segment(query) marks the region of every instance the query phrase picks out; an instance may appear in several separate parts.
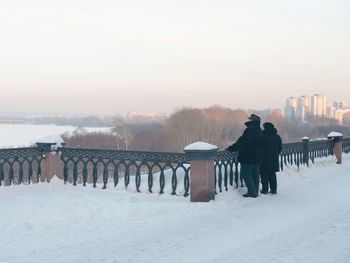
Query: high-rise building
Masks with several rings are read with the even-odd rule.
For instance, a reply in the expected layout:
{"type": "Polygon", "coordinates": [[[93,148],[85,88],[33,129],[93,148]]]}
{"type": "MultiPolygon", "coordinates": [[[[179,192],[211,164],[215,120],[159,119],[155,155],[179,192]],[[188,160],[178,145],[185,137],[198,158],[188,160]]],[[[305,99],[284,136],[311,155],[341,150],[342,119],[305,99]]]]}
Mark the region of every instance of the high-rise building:
{"type": "Polygon", "coordinates": [[[331,103],[327,103],[326,112],[326,117],[329,118],[335,118],[335,115],[336,107],[334,107],[334,102],[333,104],[331,103]]]}
{"type": "Polygon", "coordinates": [[[298,98],[297,115],[299,120],[301,121],[305,121],[310,113],[310,107],[311,101],[309,96],[305,96],[305,95],[298,98]]]}
{"type": "Polygon", "coordinates": [[[317,117],[325,117],[326,115],[326,111],[327,103],[326,96],[321,94],[316,94],[311,97],[311,115],[317,117]]]}
{"type": "Polygon", "coordinates": [[[309,96],[305,95],[298,97],[291,97],[287,98],[286,103],[284,110],[284,115],[286,119],[293,120],[298,120],[302,122],[309,120],[313,118],[321,118],[323,117],[336,119],[340,124],[345,123],[350,123],[350,108],[342,101],[338,101],[334,102],[328,101],[325,95],[321,94],[314,94],[313,96],[309,96]],[[346,121],[343,120],[346,119],[346,121]]]}
{"type": "Polygon", "coordinates": [[[288,99],[287,97],[286,106],[284,112],[285,117],[292,120],[296,120],[297,118],[298,99],[298,98],[299,97],[289,97],[288,99]]]}

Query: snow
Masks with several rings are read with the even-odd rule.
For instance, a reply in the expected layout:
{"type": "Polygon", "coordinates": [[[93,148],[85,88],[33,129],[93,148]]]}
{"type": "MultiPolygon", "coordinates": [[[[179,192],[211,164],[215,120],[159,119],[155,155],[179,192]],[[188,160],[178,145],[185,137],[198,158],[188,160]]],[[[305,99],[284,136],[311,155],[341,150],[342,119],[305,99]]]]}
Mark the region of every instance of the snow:
{"type": "MultiPolygon", "coordinates": [[[[9,147],[16,147],[29,146],[34,144],[40,139],[49,135],[53,135],[57,136],[62,134],[66,132],[72,132],[78,127],[70,126],[44,125],[17,124],[0,124],[0,148],[9,147]]],[[[108,132],[110,128],[104,128],[88,127],[85,129],[89,132],[108,132]]]]}
{"type": "Polygon", "coordinates": [[[48,136],[38,139],[37,142],[40,143],[48,143],[63,144],[64,142],[62,138],[58,135],[50,135],[52,136],[48,136]]]}
{"type": "Polygon", "coordinates": [[[303,140],[310,140],[309,137],[306,136],[301,139],[303,140]]]}
{"type": "Polygon", "coordinates": [[[339,133],[340,132],[336,132],[332,131],[334,132],[329,133],[327,137],[329,138],[336,137],[343,137],[343,134],[339,133]]]}
{"type": "Polygon", "coordinates": [[[49,183],[41,183],[33,185],[23,185],[0,188],[0,262],[12,263],[33,262],[136,262],[193,263],[197,262],[282,263],[348,263],[350,256],[350,156],[344,156],[342,165],[336,165],[334,157],[325,158],[309,168],[301,167],[299,173],[295,166],[287,166],[284,172],[278,174],[278,195],[259,196],[257,199],[241,197],[246,188],[230,188],[228,192],[216,194],[216,200],[208,203],[191,203],[187,197],[141,193],[136,193],[132,190],[116,189],[110,186],[105,190],[101,190],[101,185],[97,188],[65,185],[56,177],[49,183]]]}
{"type": "Polygon", "coordinates": [[[187,146],[186,146],[184,150],[186,151],[190,151],[199,150],[199,151],[214,150],[218,149],[218,147],[214,145],[204,142],[196,142],[191,144],[187,146]]]}
{"type": "Polygon", "coordinates": [[[50,136],[44,137],[40,139],[37,140],[37,143],[49,143],[49,144],[53,143],[54,145],[51,146],[51,149],[52,151],[57,150],[57,149],[65,144],[64,140],[58,135],[52,135],[50,136]]]}

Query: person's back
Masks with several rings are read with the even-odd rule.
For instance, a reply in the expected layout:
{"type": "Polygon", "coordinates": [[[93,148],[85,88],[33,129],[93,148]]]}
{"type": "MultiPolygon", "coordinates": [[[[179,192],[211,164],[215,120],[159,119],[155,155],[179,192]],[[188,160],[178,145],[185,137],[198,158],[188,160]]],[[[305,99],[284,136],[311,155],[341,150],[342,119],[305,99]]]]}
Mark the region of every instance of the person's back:
{"type": "Polygon", "coordinates": [[[278,159],[279,155],[281,151],[281,139],[279,135],[278,136],[277,131],[274,127],[273,129],[264,130],[263,133],[263,153],[262,166],[262,170],[272,170],[277,171],[279,170],[278,159]]]}
{"type": "Polygon", "coordinates": [[[282,141],[272,123],[266,122],[268,123],[264,123],[263,138],[263,154],[262,163],[260,168],[261,172],[261,177],[262,189],[261,193],[265,194],[268,192],[269,184],[271,189],[271,193],[275,194],[277,191],[277,183],[276,174],[279,170],[279,155],[281,151],[282,147],[282,141]]]}
{"type": "Polygon", "coordinates": [[[262,153],[262,132],[260,127],[258,123],[253,121],[251,121],[246,123],[247,128],[246,129],[243,134],[240,138],[242,142],[241,141],[241,145],[237,146],[239,147],[238,152],[239,153],[238,158],[238,162],[245,164],[259,164],[261,163],[262,153]]]}

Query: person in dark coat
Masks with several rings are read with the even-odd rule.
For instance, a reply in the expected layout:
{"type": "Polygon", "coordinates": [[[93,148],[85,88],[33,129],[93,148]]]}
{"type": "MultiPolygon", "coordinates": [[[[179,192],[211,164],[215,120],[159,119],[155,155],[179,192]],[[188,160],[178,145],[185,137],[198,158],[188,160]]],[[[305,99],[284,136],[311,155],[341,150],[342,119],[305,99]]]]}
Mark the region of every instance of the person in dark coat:
{"type": "Polygon", "coordinates": [[[267,194],[270,186],[270,191],[273,195],[277,193],[277,183],[276,174],[279,170],[279,155],[282,149],[282,142],[281,138],[277,133],[277,131],[273,124],[269,122],[263,124],[264,129],[263,132],[263,157],[261,167],[260,166],[261,174],[262,194],[267,194]]]}
{"type": "Polygon", "coordinates": [[[247,197],[257,197],[259,190],[259,169],[262,159],[262,131],[260,127],[260,117],[254,114],[249,117],[249,121],[244,124],[248,127],[244,131],[241,137],[233,144],[226,149],[226,150],[234,152],[238,151],[238,161],[241,166],[241,174],[245,183],[247,187],[248,192],[242,196],[247,197]]]}

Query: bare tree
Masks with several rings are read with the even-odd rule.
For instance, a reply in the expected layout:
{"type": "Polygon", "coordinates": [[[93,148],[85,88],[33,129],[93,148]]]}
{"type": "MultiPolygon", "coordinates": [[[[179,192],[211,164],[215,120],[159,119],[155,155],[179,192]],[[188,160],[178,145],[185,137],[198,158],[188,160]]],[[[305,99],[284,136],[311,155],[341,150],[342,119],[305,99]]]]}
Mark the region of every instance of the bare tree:
{"type": "Polygon", "coordinates": [[[207,117],[203,111],[199,109],[189,108],[182,108],[171,115],[167,120],[165,125],[165,129],[167,141],[169,145],[172,150],[181,151],[189,144],[198,141],[208,141],[209,137],[209,122],[207,117]]]}
{"type": "Polygon", "coordinates": [[[125,119],[125,118],[119,115],[115,115],[112,120],[113,125],[112,132],[114,132],[118,139],[117,140],[117,146],[118,150],[128,150],[130,144],[133,139],[133,136],[130,128],[128,124],[125,119]]]}

